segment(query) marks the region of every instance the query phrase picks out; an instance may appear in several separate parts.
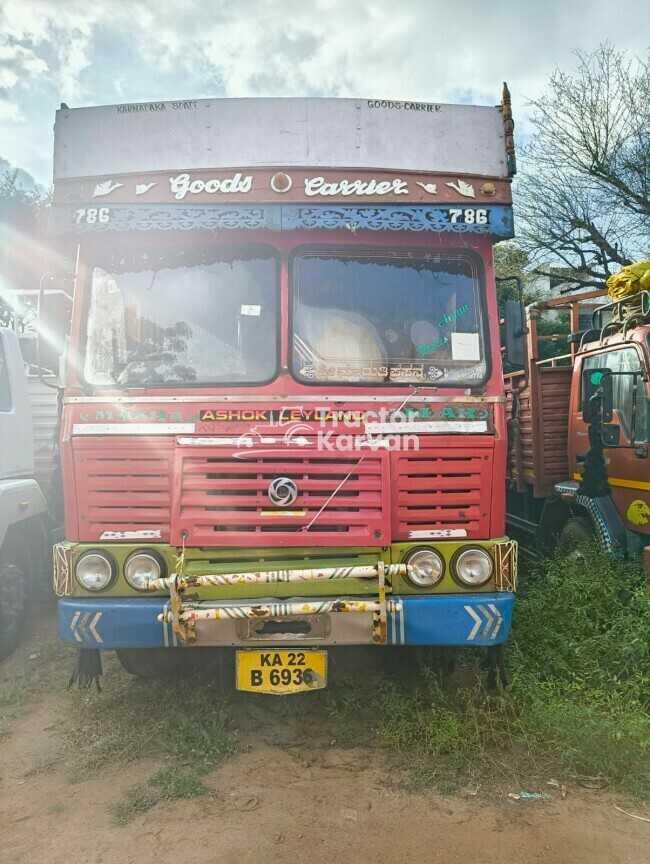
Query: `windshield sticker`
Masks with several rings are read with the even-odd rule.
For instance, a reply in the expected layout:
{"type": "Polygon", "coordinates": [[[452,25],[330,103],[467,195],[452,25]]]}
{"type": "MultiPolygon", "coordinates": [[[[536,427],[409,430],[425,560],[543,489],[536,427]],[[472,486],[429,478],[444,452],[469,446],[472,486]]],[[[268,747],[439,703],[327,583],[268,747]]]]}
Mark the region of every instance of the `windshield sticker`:
{"type": "Polygon", "coordinates": [[[314,376],[316,380],[342,380],[359,378],[370,379],[385,380],[389,373],[389,369],[387,365],[359,366],[353,366],[349,365],[341,366],[329,366],[324,364],[320,364],[315,367],[314,376]]]}
{"type": "Polygon", "coordinates": [[[442,318],[439,323],[438,327],[444,327],[452,323],[456,319],[465,313],[469,312],[469,307],[466,303],[464,305],[455,310],[455,311],[448,314],[443,314],[442,318]]]}
{"type": "Polygon", "coordinates": [[[417,346],[416,351],[418,357],[422,357],[434,352],[437,349],[448,342],[447,336],[442,337],[435,342],[428,345],[423,345],[417,346]]]}
{"type": "Polygon", "coordinates": [[[454,368],[445,368],[443,372],[446,378],[455,378],[462,374],[462,379],[482,379],[486,374],[486,366],[483,364],[462,369],[454,368]]]}
{"type": "Polygon", "coordinates": [[[332,366],[324,364],[309,364],[300,370],[301,375],[305,378],[321,381],[337,380],[348,381],[363,380],[390,381],[411,380],[431,383],[445,376],[444,371],[430,364],[418,364],[408,363],[390,367],[386,365],[360,366],[332,366]]]}
{"type": "Polygon", "coordinates": [[[476,333],[451,333],[452,359],[457,360],[477,361],[480,360],[480,354],[479,335],[476,333]]]}

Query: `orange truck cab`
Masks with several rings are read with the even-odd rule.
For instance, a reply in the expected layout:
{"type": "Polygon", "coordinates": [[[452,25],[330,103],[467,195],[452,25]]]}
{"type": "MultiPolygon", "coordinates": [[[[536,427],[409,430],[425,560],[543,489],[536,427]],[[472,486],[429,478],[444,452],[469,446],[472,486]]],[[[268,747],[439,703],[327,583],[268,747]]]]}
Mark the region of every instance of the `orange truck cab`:
{"type": "Polygon", "coordinates": [[[507,484],[508,525],[526,535],[539,550],[550,549],[558,542],[567,552],[583,540],[596,536],[605,551],[614,555],[640,558],[647,577],[650,573],[650,292],[638,289],[633,297],[594,306],[607,292],[601,291],[531,304],[526,313],[525,369],[506,376],[510,439],[507,484]],[[536,334],[539,317],[560,310],[569,311],[571,324],[570,353],[547,360],[539,360],[541,337],[536,334]],[[582,311],[589,302],[589,312],[582,311]]]}

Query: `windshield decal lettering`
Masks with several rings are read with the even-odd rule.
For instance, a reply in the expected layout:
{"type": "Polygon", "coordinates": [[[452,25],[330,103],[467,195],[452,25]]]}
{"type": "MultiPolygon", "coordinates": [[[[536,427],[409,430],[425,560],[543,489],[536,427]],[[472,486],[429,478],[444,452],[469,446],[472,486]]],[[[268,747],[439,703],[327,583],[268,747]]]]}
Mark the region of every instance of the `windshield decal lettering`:
{"type": "Polygon", "coordinates": [[[469,311],[469,306],[465,304],[454,311],[448,314],[443,314],[438,326],[442,328],[450,324],[457,318],[469,311]]]}
{"type": "Polygon", "coordinates": [[[449,341],[446,335],[435,342],[428,345],[421,345],[417,346],[416,351],[418,357],[422,357],[434,352],[437,348],[441,347],[449,341]]]}

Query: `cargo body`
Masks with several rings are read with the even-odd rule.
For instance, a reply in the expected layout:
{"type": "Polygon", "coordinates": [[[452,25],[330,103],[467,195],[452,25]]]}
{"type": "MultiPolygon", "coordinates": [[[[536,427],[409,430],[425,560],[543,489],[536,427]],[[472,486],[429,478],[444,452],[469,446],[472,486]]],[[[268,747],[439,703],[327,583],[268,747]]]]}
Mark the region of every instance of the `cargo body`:
{"type": "Polygon", "coordinates": [[[237,682],[244,689],[286,693],[325,685],[325,648],[333,644],[499,646],[509,633],[516,577],[516,546],[505,534],[506,419],[492,259],[492,244],[513,235],[509,174],[514,170],[508,101],[496,108],[339,100],[207,100],[59,111],[56,124],[55,187],[50,233],[79,240],[79,257],[61,433],[66,539],[56,548],[60,638],[80,648],[114,648],[127,653],[163,648],[176,658],[182,650],[229,646],[259,653],[238,657],[237,682]]]}

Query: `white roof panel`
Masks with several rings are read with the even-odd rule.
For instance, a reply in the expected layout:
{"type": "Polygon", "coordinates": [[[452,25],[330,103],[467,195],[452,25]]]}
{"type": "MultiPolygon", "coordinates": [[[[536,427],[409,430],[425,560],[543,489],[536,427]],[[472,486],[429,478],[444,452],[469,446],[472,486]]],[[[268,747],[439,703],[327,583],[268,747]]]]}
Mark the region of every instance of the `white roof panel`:
{"type": "Polygon", "coordinates": [[[57,110],[55,129],[54,180],[145,172],[274,166],[365,168],[507,177],[503,117],[499,107],[327,98],[219,98],[176,102],[145,103],[57,110]]]}

